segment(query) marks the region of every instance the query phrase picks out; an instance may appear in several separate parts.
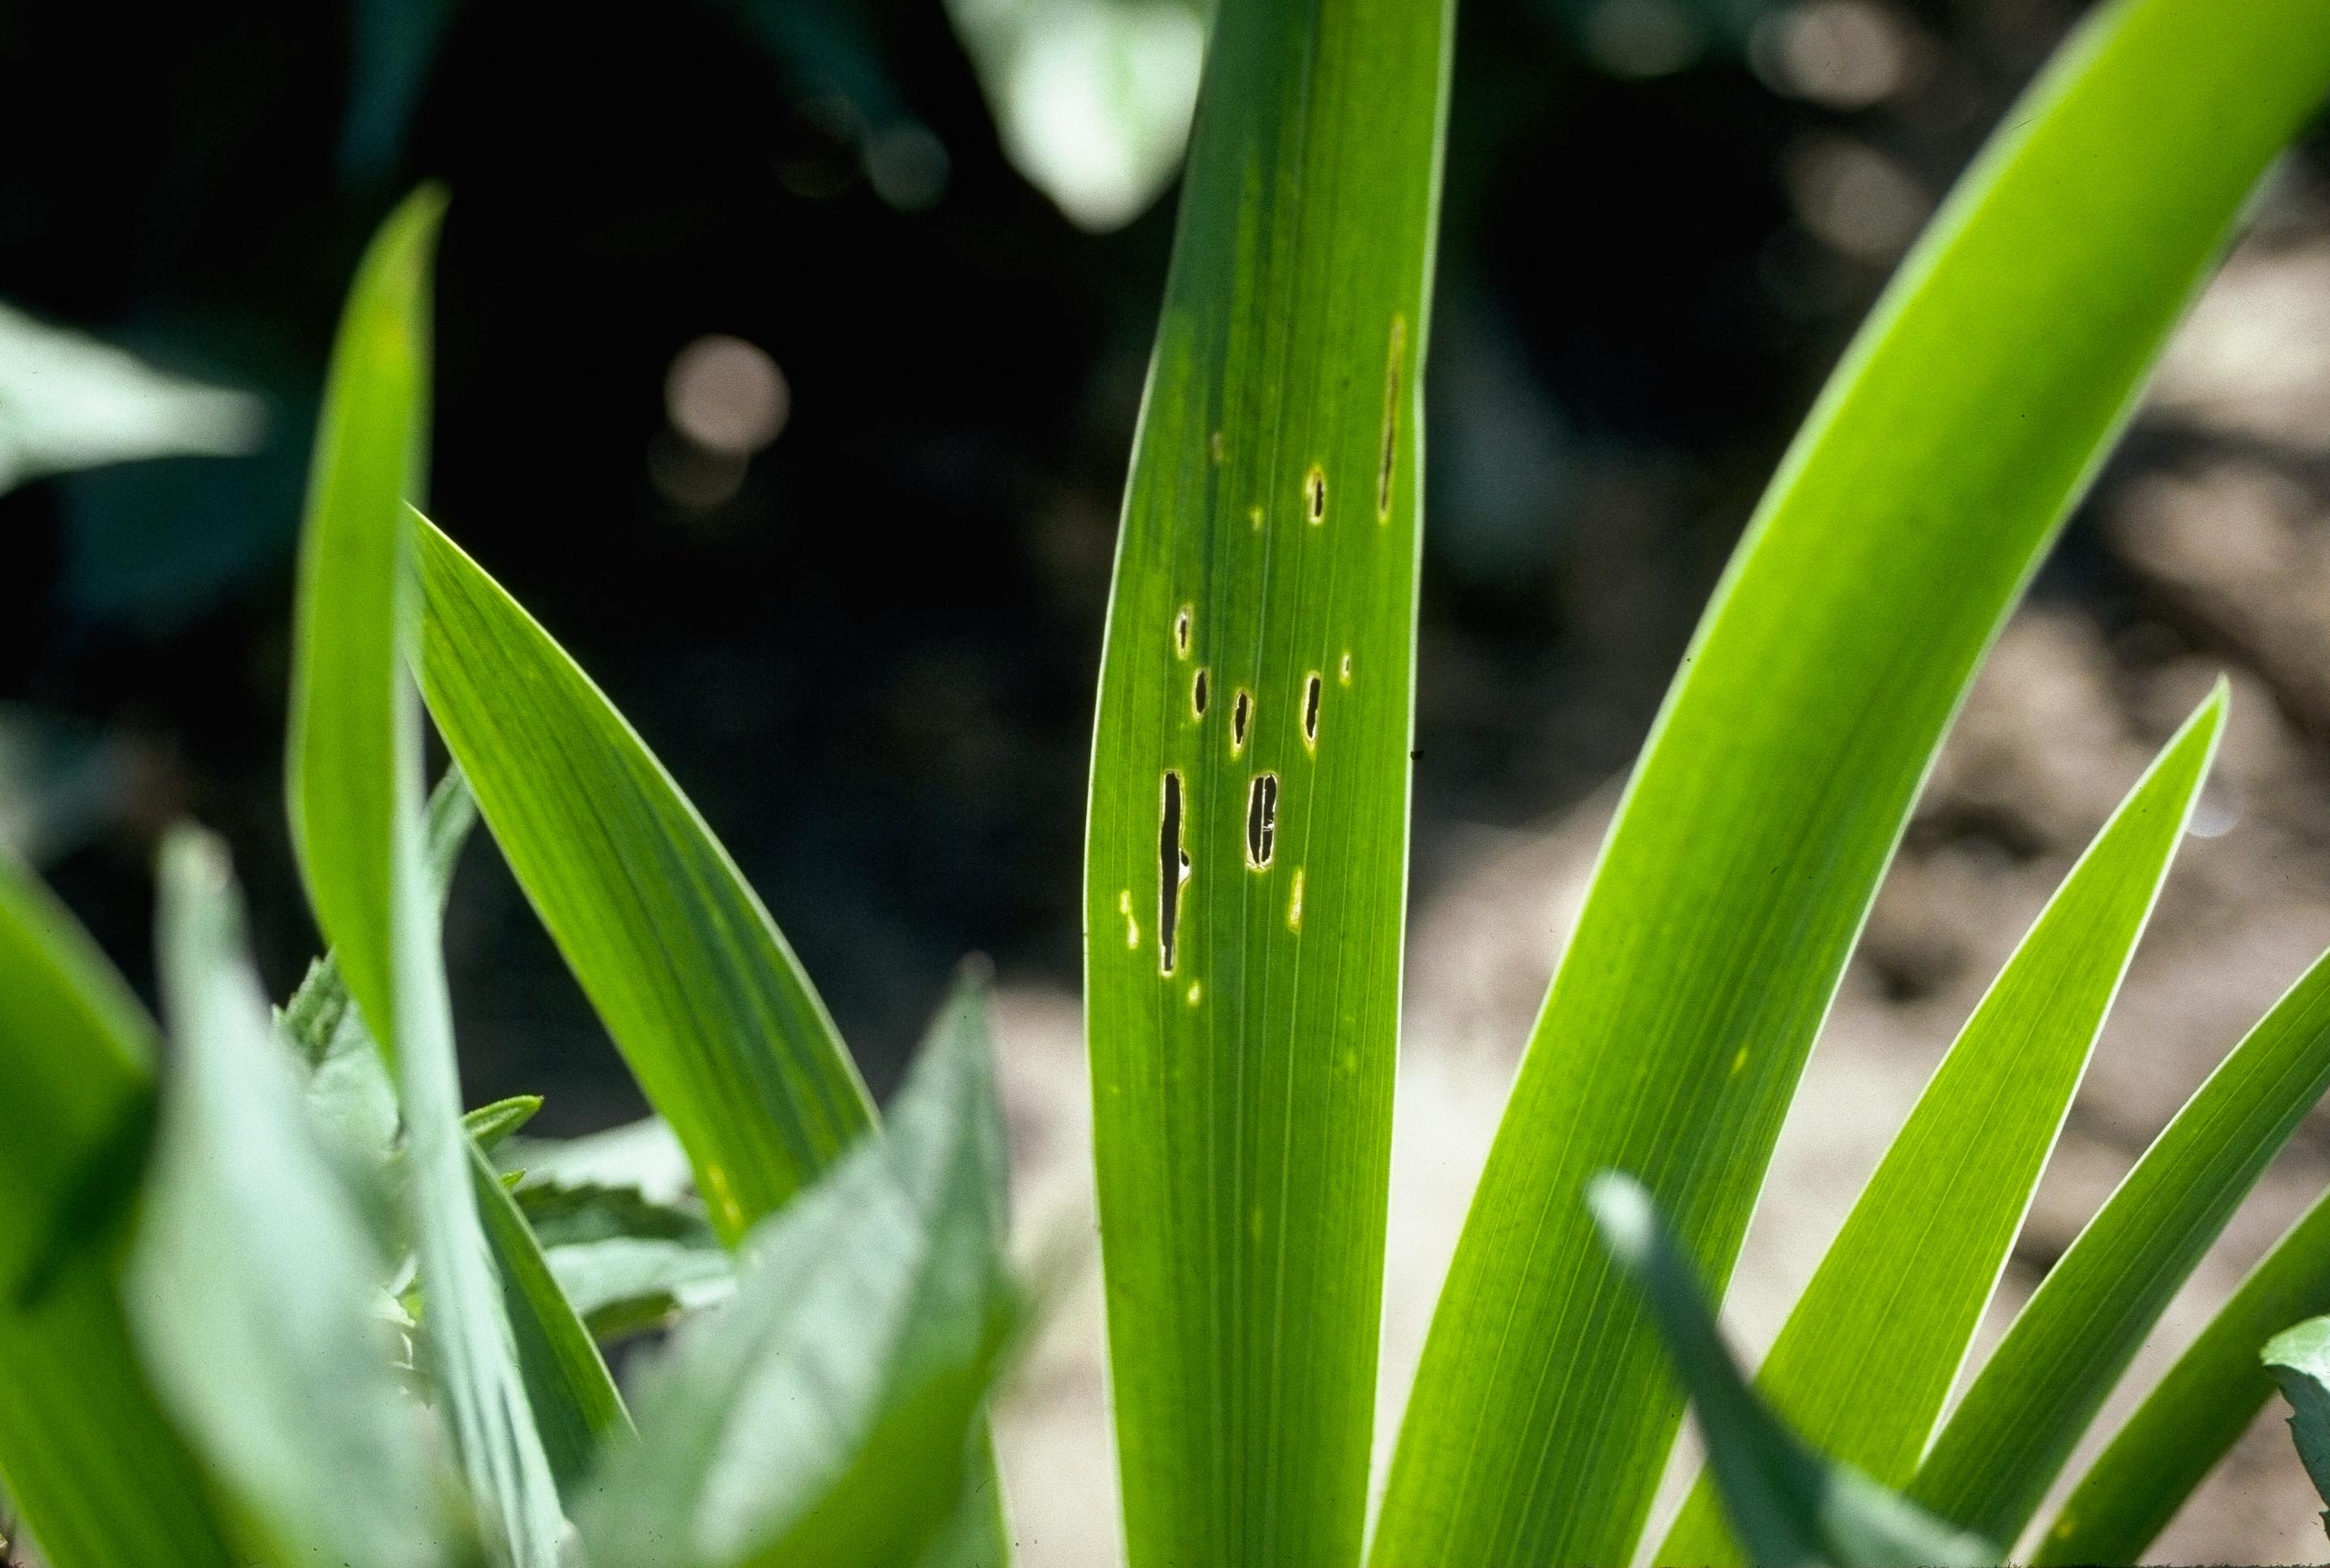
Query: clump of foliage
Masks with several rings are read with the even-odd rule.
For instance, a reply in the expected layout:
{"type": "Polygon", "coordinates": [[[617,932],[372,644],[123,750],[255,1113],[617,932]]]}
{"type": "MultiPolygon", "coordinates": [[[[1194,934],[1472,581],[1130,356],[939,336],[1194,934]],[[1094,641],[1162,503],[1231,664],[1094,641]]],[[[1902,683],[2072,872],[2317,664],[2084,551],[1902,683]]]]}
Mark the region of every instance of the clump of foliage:
{"type": "MultiPolygon", "coordinates": [[[[1024,1311],[1005,1260],[1004,1162],[979,979],[965,977],[881,1122],[801,965],[680,788],[553,638],[422,515],[434,193],[392,215],[358,272],[334,360],[303,541],[289,771],[293,838],[330,955],[272,1017],[247,962],[223,851],[191,828],[163,851],[159,947],[172,1060],[157,1086],[156,1027],[49,895],[16,867],[0,872],[0,1092],[12,1136],[0,1202],[0,1479],[53,1568],[175,1564],[1000,1563],[1010,1548],[984,1409],[1024,1311]],[[455,852],[478,813],[661,1117],[695,1197],[607,1148],[516,1139],[531,1101],[462,1110],[437,923],[455,852]],[[679,1319],[620,1392],[600,1338],[679,1319]],[[457,763],[423,803],[422,703],[457,763]]],[[[2114,0],[2088,20],[1968,174],[1844,358],[1746,533],[1637,766],[1527,1055],[1444,1292],[1367,1551],[1378,1564],[1612,1563],[1633,1555],[1688,1397],[1711,1455],[1660,1562],[1994,1562],[2013,1551],[2166,1302],[2330,1079],[2330,961],[2316,965],[2228,1056],[2051,1271],[1945,1421],[1942,1408],[2198,796],[2225,717],[2221,689],[2172,737],[2042,912],[1951,1049],[1751,1383],[1732,1363],[1700,1290],[1729,1276],[1786,1106],[1918,788],[1986,648],[2135,404],[2146,371],[2268,164],[2330,85],[2330,14],[2313,0],[2114,0]]],[[[1366,1517],[1405,888],[1425,349],[1452,7],[1416,0],[1224,0],[1212,43],[1122,529],[1094,744],[1084,912],[1100,1207],[1127,1548],[1133,1563],[1357,1563],[1366,1517]]],[[[2296,1226],[2105,1450],[2028,1549],[2041,1563],[2131,1561],[2263,1402],[2262,1340],[2330,1304],[2330,1206],[2296,1226]]]]}

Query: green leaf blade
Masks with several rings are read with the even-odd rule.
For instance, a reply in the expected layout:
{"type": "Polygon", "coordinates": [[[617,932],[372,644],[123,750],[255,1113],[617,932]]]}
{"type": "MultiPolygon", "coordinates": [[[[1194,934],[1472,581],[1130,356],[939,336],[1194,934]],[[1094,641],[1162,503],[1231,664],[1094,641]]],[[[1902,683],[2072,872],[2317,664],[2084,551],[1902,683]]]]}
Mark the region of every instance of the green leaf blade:
{"type": "Polygon", "coordinates": [[[476,1203],[438,926],[438,900],[423,841],[420,706],[405,668],[418,641],[411,500],[421,493],[426,446],[431,261],[442,197],[424,187],[389,217],[359,270],[333,357],[302,543],[291,731],[291,821],[312,902],[365,1023],[394,1068],[407,1135],[403,1163],[436,1385],[494,1555],[508,1568],[554,1568],[566,1529],[550,1464],[530,1408],[495,1258],[476,1203]]]}
{"type": "Polygon", "coordinates": [[[1931,1516],[1865,1475],[1819,1452],[1784,1422],[1747,1383],[1727,1346],[1691,1266],[1663,1226],[1647,1193],[1629,1177],[1605,1174],[1589,1183],[1586,1203],[1615,1259],[1643,1293],[1697,1415],[1707,1447],[1712,1482],[1752,1561],[1767,1568],[1814,1563],[1849,1568],[1993,1563],[1996,1549],[1931,1516]]]}
{"type": "Polygon", "coordinates": [[[389,1268],[311,1122],[242,949],[241,921],[222,849],[207,838],[185,832],[165,846],[160,926],[163,984],[180,1063],[168,1086],[149,1195],[132,1263],[130,1297],[140,1343],[174,1408],[258,1528],[251,1545],[270,1563],[346,1563],[359,1568],[429,1568],[448,1560],[449,1491],[426,1466],[421,1414],[398,1388],[381,1307],[389,1268]]]}
{"type": "Polygon", "coordinates": [[[104,1160],[116,1127],[150,1104],[154,1031],[126,987],[54,899],[11,856],[0,855],[0,1102],[9,1108],[9,1155],[0,1179],[0,1483],[55,1568],[226,1568],[237,1560],[199,1464],[158,1402],[133,1345],[119,1288],[121,1235],[75,1230],[65,1250],[49,1259],[60,1205],[71,1202],[92,1159],[104,1160]]]}
{"type": "Polygon", "coordinates": [[[736,1299],[686,1326],[639,1390],[639,1441],[616,1448],[582,1524],[595,1559],[632,1568],[725,1568],[791,1563],[914,1564],[948,1525],[967,1487],[993,1486],[978,1412],[1017,1307],[1003,1257],[1006,1165],[982,993],[968,982],[948,1001],[882,1132],[867,1136],[823,1178],[753,1234],[736,1299]]]}
{"type": "MultiPolygon", "coordinates": [[[[2032,1193],[2193,811],[2223,726],[2225,697],[2221,683],[2150,767],[2064,881],[1976,1009],[1851,1213],[1757,1373],[1757,1386],[1810,1442],[1890,1487],[1910,1480],[2013,1242],[2032,1193]]],[[[1724,1525],[1710,1478],[1703,1476],[1656,1556],[1659,1562],[1715,1564],[1743,1561],[1724,1525]]]]}
{"type": "Polygon", "coordinates": [[[1596,1169],[1638,1172],[1717,1286],[1728,1279],[1787,1102],[1920,781],[1979,659],[2125,417],[2165,335],[2216,255],[2249,189],[2330,81],[2330,12],[2303,0],[2227,9],[2211,0],[2140,0],[2103,9],[2011,117],[1909,260],[1832,380],[1736,554],[1634,776],[1508,1106],[1423,1355],[1376,1539],[1379,1562],[1609,1563],[1631,1554],[1680,1414],[1641,1307],[1615,1290],[1577,1197],[1596,1169]]]}
{"type": "Polygon", "coordinates": [[[1220,7],[1208,51],[1174,252],[1123,512],[1097,712],[1086,846],[1085,977],[1112,1373],[1127,1539],[1132,1563],[1350,1563],[1364,1527],[1378,1329],[1405,879],[1420,501],[1420,399],[1451,11],[1441,0],[1236,0],[1220,7]]]}
{"type": "Polygon", "coordinates": [[[2272,1381],[2258,1364],[2257,1348],[2282,1326],[2330,1311],[2330,1198],[2325,1198],[2300,1218],[2249,1274],[2092,1464],[2037,1542],[2031,1560],[2041,1568],[2136,1563],[2248,1426],[2272,1390],[2272,1381]]]}
{"type": "Polygon", "coordinates": [[[516,876],[648,1095],[686,1145],[715,1224],[730,1241],[780,1206],[874,1122],[871,1103],[816,991],[762,906],[687,798],[589,678],[516,603],[440,532],[423,524],[421,548],[424,605],[421,678],[427,700],[516,876]]]}
{"type": "Polygon", "coordinates": [[[2083,1431],[2176,1291],[2265,1168],[2330,1084],[2330,957],[2325,957],[2283,996],[2184,1106],[2047,1275],[1959,1402],[1922,1462],[1909,1493],[1936,1511],[1996,1539],[2012,1540],[2030,1522],[2083,1431]]]}

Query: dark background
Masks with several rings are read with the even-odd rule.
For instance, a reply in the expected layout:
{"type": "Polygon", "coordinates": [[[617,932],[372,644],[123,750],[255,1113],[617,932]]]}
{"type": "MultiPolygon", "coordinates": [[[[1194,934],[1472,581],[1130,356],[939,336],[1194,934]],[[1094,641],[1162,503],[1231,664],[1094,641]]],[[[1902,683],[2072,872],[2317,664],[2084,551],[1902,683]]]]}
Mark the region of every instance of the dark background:
{"type": "MultiPolygon", "coordinates": [[[[270,984],[288,989],[313,946],[280,819],[289,560],[321,355],[358,247],[397,194],[426,176],[452,191],[441,255],[433,513],[592,670],[691,793],[782,923],[880,1088],[961,953],[1072,986],[1087,728],[1119,491],[1171,233],[1172,192],[1115,233],[1083,232],[1015,170],[941,0],[462,1],[429,41],[426,5],[5,0],[0,24],[0,299],[268,399],[272,437],[254,457],[174,459],[83,471],[0,495],[0,705],[43,752],[81,759],[72,828],[43,841],[43,870],[141,986],[148,983],[149,853],[165,822],[192,813],[232,840],[270,984]],[[725,477],[668,423],[664,378],[676,353],[707,332],[746,338],[781,367],[792,415],[767,450],[725,477]],[[944,148],[944,185],[900,206],[867,176],[877,137],[904,125],[944,148]],[[416,36],[405,78],[362,40],[416,36]]],[[[1835,24],[1838,6],[1737,0],[1463,0],[1432,355],[1416,832],[1421,888],[1452,825],[1536,822],[1625,765],[1705,594],[1788,433],[1917,224],[2079,8],[2042,0],[1853,0],[1844,26],[1879,26],[1893,74],[1879,94],[1790,66],[1787,28],[1835,24]]],[[[620,1067],[494,856],[473,849],[450,916],[449,946],[473,1098],[547,1088],[546,1130],[574,1131],[637,1113],[620,1067]]],[[[2042,588],[2117,613],[2132,591],[2077,527],[2042,588]]]]}

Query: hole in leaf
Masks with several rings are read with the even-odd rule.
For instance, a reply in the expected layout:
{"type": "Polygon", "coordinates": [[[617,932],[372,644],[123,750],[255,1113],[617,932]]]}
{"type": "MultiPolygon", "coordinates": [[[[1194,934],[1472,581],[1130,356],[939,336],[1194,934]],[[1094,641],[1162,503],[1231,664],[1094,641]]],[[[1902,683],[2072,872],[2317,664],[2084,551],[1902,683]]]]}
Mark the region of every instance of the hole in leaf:
{"type": "Polygon", "coordinates": [[[1392,488],[1396,461],[1397,427],[1406,330],[1405,317],[1396,315],[1392,319],[1386,379],[1386,394],[1377,491],[1377,506],[1378,523],[1388,521],[1392,508],[1392,488]]]}
{"type": "Polygon", "coordinates": [[[1192,687],[1192,708],[1197,717],[1202,718],[1207,710],[1208,699],[1208,670],[1201,666],[1195,673],[1192,687]]]}
{"type": "Polygon", "coordinates": [[[1322,679],[1316,671],[1307,676],[1302,722],[1303,736],[1306,747],[1315,750],[1322,691],[1322,679]]]}
{"type": "Polygon", "coordinates": [[[1190,875],[1190,861],[1184,848],[1182,779],[1179,771],[1170,769],[1164,774],[1160,841],[1160,912],[1159,927],[1161,972],[1169,975],[1174,972],[1181,889],[1190,875]]]}
{"type": "Polygon", "coordinates": [[[1173,634],[1177,655],[1185,658],[1189,654],[1193,613],[1193,606],[1185,604],[1178,611],[1174,622],[1173,634]]]}
{"type": "Polygon", "coordinates": [[[1241,753],[1245,745],[1249,726],[1252,709],[1251,693],[1241,688],[1235,694],[1231,717],[1230,733],[1232,755],[1236,756],[1241,753]]]}
{"type": "Polygon", "coordinates": [[[1347,651],[1341,656],[1340,670],[1340,682],[1348,687],[1352,679],[1353,669],[1351,654],[1347,651]]]}
{"type": "Polygon", "coordinates": [[[1265,869],[1270,863],[1274,848],[1279,782],[1275,774],[1266,772],[1254,776],[1250,784],[1246,827],[1246,843],[1248,864],[1255,869],[1265,869]]]}
{"type": "Polygon", "coordinates": [[[1305,509],[1309,522],[1314,526],[1323,523],[1326,507],[1326,480],[1321,468],[1315,464],[1309,470],[1304,481],[1305,509]]]}

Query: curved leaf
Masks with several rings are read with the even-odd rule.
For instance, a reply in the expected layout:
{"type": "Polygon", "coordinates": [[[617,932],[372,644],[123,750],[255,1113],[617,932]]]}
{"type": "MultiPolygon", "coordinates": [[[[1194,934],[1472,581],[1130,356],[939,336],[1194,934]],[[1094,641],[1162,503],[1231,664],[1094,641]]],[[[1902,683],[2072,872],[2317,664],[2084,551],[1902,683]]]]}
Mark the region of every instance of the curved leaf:
{"type": "Polygon", "coordinates": [[[602,693],[526,613],[440,531],[421,527],[424,612],[421,679],[433,717],[466,774],[510,867],[649,1097],[685,1145],[715,1225],[731,1242],[779,1206],[874,1121],[871,1104],[822,1003],[775,925],[700,816],[602,693]]]}
{"type": "Polygon", "coordinates": [[[2145,1335],[2270,1160],[2330,1084],[2330,958],[2325,958],[2293,986],[2183,1107],[2040,1285],[1950,1415],[1908,1491],[1934,1510],[2003,1542],[2018,1536],[2145,1335]]]}
{"type": "MultiPolygon", "coordinates": [[[[2221,682],[2135,787],[2059,889],[1969,1020],[1845,1222],[1758,1371],[1757,1387],[1821,1450],[1892,1487],[1910,1479],[1980,1320],[2193,810],[2222,727],[2226,695],[2221,682]]],[[[1657,1554],[1660,1563],[1712,1564],[1741,1562],[1704,1476],[1657,1554]]]]}
{"type": "Polygon", "coordinates": [[[2257,1348],[2281,1326],[2330,1310],[2330,1199],[2316,1202],[2258,1265],[2143,1402],[2079,1482],[2037,1544],[2031,1561],[2052,1568],[2079,1564],[2136,1563],[2247,1427],[2271,1391],[2271,1382],[2257,1363],[2257,1348]]]}
{"type": "Polygon", "coordinates": [[[395,1069],[406,1131],[406,1184],[437,1384],[475,1502],[488,1514],[489,1544],[507,1568],[554,1568],[565,1528],[550,1464],[531,1411],[490,1243],[476,1206],[438,926],[423,844],[420,711],[404,667],[417,631],[409,499],[420,493],[427,423],[429,266],[442,197],[424,188],[391,215],[367,253],[350,295],[327,386],[301,554],[291,724],[290,797],[294,834],[313,906],[365,1023],[395,1069]]]}
{"type": "Polygon", "coordinates": [[[1861,330],[1780,468],[1699,629],[1629,787],[1526,1056],[1443,1292],[1394,1461],[1374,1550],[1381,1563],[1613,1563],[1631,1554],[1681,1411],[1641,1305],[1613,1284],[1578,1199],[1586,1178],[1605,1167],[1638,1173],[1716,1288],[1728,1280],[1786,1106],[1918,785],[1983,652],[2132,406],[2145,375],[2261,172],[2330,84],[2330,10],[2315,0],[2117,0],[2096,12],[1994,137],[1861,330]]]}

